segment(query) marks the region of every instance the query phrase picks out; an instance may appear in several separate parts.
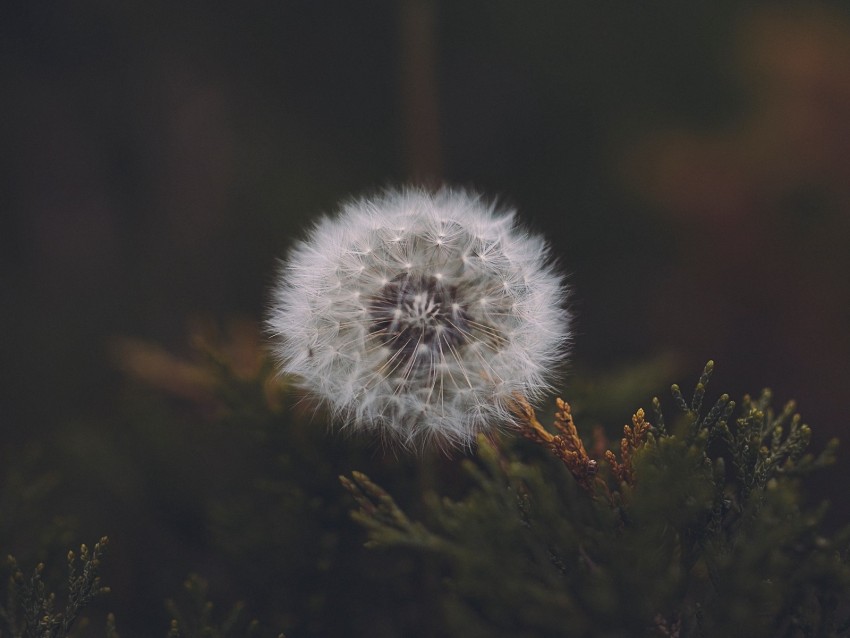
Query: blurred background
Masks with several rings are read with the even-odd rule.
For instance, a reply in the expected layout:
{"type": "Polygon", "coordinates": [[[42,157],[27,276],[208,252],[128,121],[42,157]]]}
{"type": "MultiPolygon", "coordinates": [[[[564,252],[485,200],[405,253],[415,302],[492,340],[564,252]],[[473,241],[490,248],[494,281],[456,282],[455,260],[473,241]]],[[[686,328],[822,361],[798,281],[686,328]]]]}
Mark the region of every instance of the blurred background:
{"type": "MultiPolygon", "coordinates": [[[[471,187],[518,209],[529,225],[548,236],[571,281],[575,339],[563,396],[600,378],[649,374],[642,405],[674,381],[691,382],[709,357],[718,363],[713,390],[738,396],[770,385],[780,403],[794,397],[820,448],[831,436],[846,438],[850,366],[850,16],[846,2],[615,2],[436,0],[297,2],[34,1],[5,3],[0,20],[0,358],[0,450],[6,483],[0,552],[37,553],[37,535],[62,527],[70,543],[112,535],[112,600],[123,635],[145,635],[168,620],[160,602],[193,570],[231,583],[203,529],[208,511],[193,500],[211,486],[201,468],[234,468],[239,428],[209,437],[201,427],[174,428],[173,404],[164,417],[130,389],[121,344],[129,337],[180,354],[197,325],[238,326],[247,342],[264,315],[277,262],[310,221],[347,196],[409,182],[471,187]],[[41,484],[50,495],[43,506],[15,511],[17,497],[41,484]]],[[[850,509],[845,462],[809,484],[815,498],[833,501],[832,520],[845,523],[850,509]]],[[[634,404],[609,414],[613,430],[627,422],[634,404]]],[[[233,595],[254,597],[245,574],[233,595]]]]}

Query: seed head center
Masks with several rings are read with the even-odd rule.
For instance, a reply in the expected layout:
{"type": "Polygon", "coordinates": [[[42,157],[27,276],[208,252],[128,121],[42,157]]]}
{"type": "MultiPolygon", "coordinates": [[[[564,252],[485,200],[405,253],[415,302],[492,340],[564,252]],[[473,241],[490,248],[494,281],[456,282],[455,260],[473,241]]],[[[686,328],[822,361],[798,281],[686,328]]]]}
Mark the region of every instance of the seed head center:
{"type": "Polygon", "coordinates": [[[457,291],[442,280],[434,277],[417,277],[404,273],[387,282],[369,302],[370,333],[391,349],[393,357],[436,360],[448,352],[464,345],[469,334],[469,318],[462,304],[456,299],[457,291]]]}
{"type": "Polygon", "coordinates": [[[424,329],[435,324],[439,321],[442,310],[441,304],[432,293],[424,292],[414,296],[412,302],[406,304],[402,316],[404,321],[412,325],[421,327],[424,329]]]}

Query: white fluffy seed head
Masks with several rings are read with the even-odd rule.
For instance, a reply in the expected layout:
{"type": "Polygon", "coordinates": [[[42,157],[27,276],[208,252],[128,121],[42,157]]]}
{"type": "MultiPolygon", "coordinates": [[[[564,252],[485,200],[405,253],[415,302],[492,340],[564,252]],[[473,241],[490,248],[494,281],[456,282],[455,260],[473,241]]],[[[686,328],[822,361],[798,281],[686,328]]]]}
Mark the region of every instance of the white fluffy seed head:
{"type": "Polygon", "coordinates": [[[545,392],[569,339],[569,316],[564,307],[566,287],[550,261],[548,246],[543,239],[516,228],[513,211],[499,211],[473,193],[446,189],[433,193],[416,188],[388,191],[376,197],[349,201],[336,216],[322,219],[294,249],[280,271],[268,324],[282,372],[295,375],[303,386],[327,403],[336,418],[354,429],[370,431],[410,446],[433,441],[440,445],[470,446],[479,432],[514,421],[510,405],[516,393],[533,400],[545,392]]]}

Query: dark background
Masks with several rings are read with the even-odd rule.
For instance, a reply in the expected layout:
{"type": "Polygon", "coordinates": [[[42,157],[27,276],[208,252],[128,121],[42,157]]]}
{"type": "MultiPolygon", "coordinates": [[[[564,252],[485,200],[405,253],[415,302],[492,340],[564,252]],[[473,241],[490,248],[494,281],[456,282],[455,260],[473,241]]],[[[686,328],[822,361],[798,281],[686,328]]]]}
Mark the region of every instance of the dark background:
{"type": "MultiPolygon", "coordinates": [[[[126,382],[109,347],[115,337],[140,337],[180,351],[192,321],[262,320],[277,260],[310,220],[349,195],[407,182],[469,186],[518,208],[526,222],[549,237],[573,287],[574,351],[563,395],[587,376],[662,357],[677,375],[663,381],[691,380],[709,357],[718,363],[714,390],[738,395],[771,386],[780,402],[794,396],[815,434],[815,447],[845,432],[850,365],[850,15],[843,3],[631,2],[428,0],[337,2],[86,2],[6,2],[0,16],[0,359],[3,363],[0,444],[7,466],[45,445],[79,489],[62,496],[83,530],[106,509],[168,545],[175,527],[194,525],[170,512],[160,468],[141,453],[115,456],[127,427],[126,382]]],[[[843,485],[850,477],[842,461],[812,488],[817,498],[830,497],[835,521],[844,522],[850,507],[843,485]]],[[[196,570],[204,555],[188,553],[174,572],[196,570]]],[[[175,456],[191,457],[192,442],[183,440],[175,456]]],[[[121,573],[132,581],[141,577],[125,564],[121,573]]]]}

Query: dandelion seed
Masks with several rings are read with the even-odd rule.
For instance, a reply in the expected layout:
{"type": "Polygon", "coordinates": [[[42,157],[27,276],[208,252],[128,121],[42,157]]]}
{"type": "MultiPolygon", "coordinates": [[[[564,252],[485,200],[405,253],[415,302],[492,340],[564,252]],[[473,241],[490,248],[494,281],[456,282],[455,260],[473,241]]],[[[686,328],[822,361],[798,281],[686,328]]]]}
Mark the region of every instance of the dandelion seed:
{"type": "Polygon", "coordinates": [[[478,433],[515,421],[510,405],[517,394],[533,400],[549,389],[552,373],[569,337],[569,317],[563,306],[567,288],[552,266],[545,241],[516,227],[512,211],[500,212],[473,193],[445,189],[434,193],[410,188],[345,203],[337,216],[321,220],[294,250],[281,270],[268,323],[274,338],[274,350],[284,373],[291,374],[328,405],[336,418],[355,430],[371,431],[409,447],[433,441],[441,445],[470,446],[478,433]]]}

